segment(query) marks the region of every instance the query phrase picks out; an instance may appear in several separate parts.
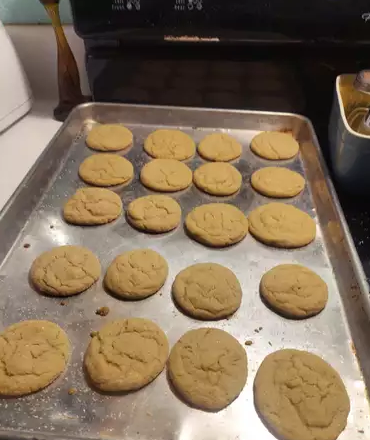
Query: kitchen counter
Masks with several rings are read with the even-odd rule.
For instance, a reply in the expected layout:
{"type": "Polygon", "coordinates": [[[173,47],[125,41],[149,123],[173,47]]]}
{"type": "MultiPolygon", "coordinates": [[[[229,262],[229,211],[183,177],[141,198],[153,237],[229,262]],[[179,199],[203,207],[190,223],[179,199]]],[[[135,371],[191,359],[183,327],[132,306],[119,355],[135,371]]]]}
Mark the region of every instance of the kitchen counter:
{"type": "Polygon", "coordinates": [[[62,124],[54,120],[52,114],[56,102],[46,101],[39,101],[34,103],[32,110],[24,118],[20,120],[0,135],[0,149],[1,153],[0,168],[0,210],[1,210],[28,172],[39,156],[46,147],[54,135],[62,124]]]}

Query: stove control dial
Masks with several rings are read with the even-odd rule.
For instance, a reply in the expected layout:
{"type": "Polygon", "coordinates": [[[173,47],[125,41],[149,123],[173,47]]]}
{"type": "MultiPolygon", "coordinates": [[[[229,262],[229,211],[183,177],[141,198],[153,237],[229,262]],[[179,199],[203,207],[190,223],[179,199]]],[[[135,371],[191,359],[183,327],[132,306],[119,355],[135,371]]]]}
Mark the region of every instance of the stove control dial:
{"type": "Polygon", "coordinates": [[[112,3],[112,11],[139,11],[141,8],[140,1],[142,0],[113,0],[112,3]]]}
{"type": "Polygon", "coordinates": [[[201,11],[203,8],[203,0],[175,0],[174,9],[174,10],[179,11],[201,11]]]}

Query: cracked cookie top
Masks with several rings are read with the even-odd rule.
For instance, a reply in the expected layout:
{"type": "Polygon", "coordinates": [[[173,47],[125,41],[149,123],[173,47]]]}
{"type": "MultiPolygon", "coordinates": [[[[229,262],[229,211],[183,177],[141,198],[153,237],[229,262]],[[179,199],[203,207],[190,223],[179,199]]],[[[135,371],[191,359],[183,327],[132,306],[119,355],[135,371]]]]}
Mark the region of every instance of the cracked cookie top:
{"type": "Polygon", "coordinates": [[[239,171],[233,166],[227,163],[219,162],[215,162],[213,163],[208,163],[201,166],[194,171],[193,179],[196,186],[204,192],[214,195],[224,196],[233,194],[240,189],[242,182],[242,177],[239,171]]]}
{"type": "Polygon", "coordinates": [[[160,129],[151,133],[146,139],[144,145],[144,150],[151,156],[155,158],[185,160],[191,158],[195,153],[195,144],[191,137],[179,130],[169,129],[160,129]]]}
{"type": "Polygon", "coordinates": [[[286,317],[293,317],[303,318],[315,315],[322,311],[326,305],[328,298],[328,289],[326,284],[321,277],[311,270],[303,266],[295,264],[283,264],[275,267],[264,274],[260,283],[260,293],[263,298],[271,308],[286,317]]]}
{"type": "Polygon", "coordinates": [[[292,135],[290,134],[279,132],[266,131],[255,136],[252,140],[250,147],[255,154],[265,159],[274,160],[283,160],[292,158],[298,154],[299,150],[299,145],[292,135]]]}
{"type": "Polygon", "coordinates": [[[6,328],[0,335],[0,394],[10,396],[19,396],[31,393],[42,389],[54,381],[65,370],[70,354],[70,344],[67,335],[58,325],[48,321],[41,321],[32,320],[16,323],[6,328]]]}
{"type": "Polygon", "coordinates": [[[187,216],[185,222],[186,227],[190,235],[195,239],[200,242],[210,246],[219,247],[227,246],[241,241],[248,234],[248,221],[244,214],[239,209],[232,205],[221,203],[212,203],[199,206],[192,210],[187,216]]]}
{"type": "Polygon", "coordinates": [[[141,182],[147,187],[156,191],[173,192],[187,188],[192,183],[192,172],[188,166],[183,163],[173,159],[155,159],[146,164],[141,170],[140,177],[141,182]]]}
{"type": "Polygon", "coordinates": [[[204,158],[208,160],[219,162],[227,162],[236,159],[241,155],[242,151],[242,147],[240,143],[235,139],[231,136],[225,133],[214,133],[207,136],[199,143],[198,147],[198,151],[200,155],[204,158]]]}
{"type": "Polygon", "coordinates": [[[153,232],[166,232],[175,228],[179,225],[181,218],[181,209],[179,204],[175,200],[168,196],[162,195],[149,195],[136,199],[130,203],[127,209],[127,217],[129,222],[135,227],[141,230],[153,232]]]}
{"type": "Polygon", "coordinates": [[[67,245],[54,248],[41,254],[33,263],[30,270],[30,278],[37,289],[50,295],[57,296],[65,296],[77,294],[89,288],[98,280],[101,270],[100,264],[98,259],[91,251],[86,248],[78,246],[67,245]]]}
{"type": "Polygon", "coordinates": [[[75,194],[68,200],[64,206],[63,212],[64,218],[69,223],[81,225],[95,225],[108,223],[114,220],[120,216],[122,212],[122,202],[120,198],[115,192],[101,188],[82,188],[77,190],[75,194]]]}
{"type": "Polygon", "coordinates": [[[107,270],[104,281],[107,288],[112,292],[121,297],[128,299],[140,299],[145,298],[157,292],[164,284],[168,274],[168,266],[166,260],[158,253],[150,249],[139,249],[126,252],[116,257],[107,270]]]}
{"type": "Polygon", "coordinates": [[[308,352],[289,349],[273,352],[264,359],[257,372],[254,384],[254,397],[256,407],[263,420],[269,428],[279,439],[290,440],[335,440],[346,426],[350,407],[350,401],[342,380],[336,371],[321,358],[308,352]]]}
{"type": "Polygon", "coordinates": [[[134,173],[133,165],[125,158],[115,154],[105,153],[107,154],[99,154],[91,155],[82,162],[79,168],[79,175],[81,179],[90,184],[97,186],[109,186],[121,184],[127,184],[132,180],[134,173]]]}
{"type": "Polygon", "coordinates": [[[87,372],[94,386],[101,390],[114,392],[136,390],[146,385],[155,379],[164,368],[168,355],[169,347],[166,335],[156,324],[149,320],[140,318],[130,318],[113,321],[106,325],[93,336],[86,352],[84,362],[87,372]]]}
{"type": "Polygon", "coordinates": [[[237,340],[225,331],[212,328],[202,328],[192,330],[183,335],[173,347],[171,351],[168,363],[168,370],[171,381],[179,394],[190,404],[205,410],[220,410],[228,405],[240,394],[247,380],[247,356],[245,350],[237,340]]]}
{"type": "Polygon", "coordinates": [[[131,131],[122,125],[118,124],[98,124],[93,127],[90,131],[86,139],[86,144],[92,149],[102,151],[115,151],[122,150],[126,149],[132,145],[133,141],[133,135],[131,131]]]}
{"type": "Polygon", "coordinates": [[[183,270],[177,275],[173,284],[172,291],[174,299],[179,306],[188,314],[196,318],[205,319],[220,319],[228,316],[234,313],[240,307],[242,295],[242,290],[238,280],[231,270],[221,265],[214,263],[198,263],[183,270]]]}
{"type": "Polygon", "coordinates": [[[287,204],[275,202],[256,207],[248,216],[249,224],[249,230],[254,237],[267,245],[285,248],[296,248],[305,246],[314,240],[316,235],[316,223],[308,214],[293,206],[287,204]]]}
{"type": "Polygon", "coordinates": [[[261,194],[270,197],[282,198],[289,197],[293,197],[300,193],[304,189],[305,183],[305,179],[298,173],[287,168],[281,167],[265,167],[254,172],[251,177],[251,184],[254,189],[261,194]]]}

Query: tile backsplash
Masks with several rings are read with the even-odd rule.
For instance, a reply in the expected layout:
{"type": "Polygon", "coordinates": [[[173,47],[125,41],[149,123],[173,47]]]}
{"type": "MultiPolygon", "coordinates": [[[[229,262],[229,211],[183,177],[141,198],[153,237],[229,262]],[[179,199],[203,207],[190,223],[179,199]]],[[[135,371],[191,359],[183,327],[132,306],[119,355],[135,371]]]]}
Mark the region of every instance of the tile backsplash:
{"type": "MultiPolygon", "coordinates": [[[[0,0],[0,21],[7,24],[21,24],[49,23],[51,22],[39,0],[0,0]]],[[[69,0],[60,0],[60,8],[61,18],[64,23],[71,23],[72,20],[69,0]]]]}

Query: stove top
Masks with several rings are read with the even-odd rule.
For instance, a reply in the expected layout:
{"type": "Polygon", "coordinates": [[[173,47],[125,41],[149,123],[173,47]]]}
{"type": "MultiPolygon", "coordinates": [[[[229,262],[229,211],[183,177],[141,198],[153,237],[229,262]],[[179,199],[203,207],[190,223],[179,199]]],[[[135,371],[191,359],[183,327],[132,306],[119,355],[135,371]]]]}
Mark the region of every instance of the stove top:
{"type": "MultiPolygon", "coordinates": [[[[308,116],[313,123],[330,170],[328,135],[329,116],[333,97],[335,78],[342,73],[357,72],[368,67],[363,48],[354,46],[348,47],[342,45],[320,46],[230,46],[182,43],[175,46],[122,45],[112,41],[112,45],[91,40],[86,42],[88,75],[94,99],[99,101],[122,102],[140,104],[169,105],[293,112],[308,116]]],[[[370,205],[366,200],[348,195],[336,185],[341,204],[366,274],[370,281],[370,205]]]]}

